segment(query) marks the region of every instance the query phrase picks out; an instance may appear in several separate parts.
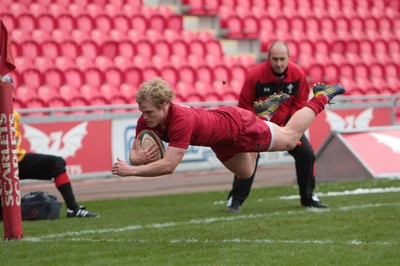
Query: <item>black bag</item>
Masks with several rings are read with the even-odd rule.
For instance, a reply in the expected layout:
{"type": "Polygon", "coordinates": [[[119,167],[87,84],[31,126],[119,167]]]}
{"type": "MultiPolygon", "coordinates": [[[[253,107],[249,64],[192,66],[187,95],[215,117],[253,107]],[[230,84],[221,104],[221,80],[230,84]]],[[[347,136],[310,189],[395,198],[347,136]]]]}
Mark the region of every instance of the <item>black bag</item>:
{"type": "Polygon", "coordinates": [[[53,219],[57,219],[60,217],[60,213],[61,203],[57,201],[57,197],[49,194],[45,192],[38,191],[32,192],[28,194],[21,198],[21,204],[22,220],[34,220],[53,219]]]}

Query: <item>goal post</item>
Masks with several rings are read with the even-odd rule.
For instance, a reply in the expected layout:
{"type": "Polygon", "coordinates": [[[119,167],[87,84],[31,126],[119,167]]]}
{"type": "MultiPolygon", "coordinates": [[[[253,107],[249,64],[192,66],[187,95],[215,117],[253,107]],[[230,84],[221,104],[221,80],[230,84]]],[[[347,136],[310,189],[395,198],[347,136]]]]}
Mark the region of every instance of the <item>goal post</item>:
{"type": "Polygon", "coordinates": [[[14,126],[12,86],[10,82],[3,81],[3,77],[7,75],[11,71],[15,69],[10,45],[6,28],[0,19],[0,156],[1,162],[0,162],[1,198],[4,233],[4,240],[14,240],[23,239],[21,208],[21,199],[19,183],[18,160],[17,161],[15,130],[14,126]]]}

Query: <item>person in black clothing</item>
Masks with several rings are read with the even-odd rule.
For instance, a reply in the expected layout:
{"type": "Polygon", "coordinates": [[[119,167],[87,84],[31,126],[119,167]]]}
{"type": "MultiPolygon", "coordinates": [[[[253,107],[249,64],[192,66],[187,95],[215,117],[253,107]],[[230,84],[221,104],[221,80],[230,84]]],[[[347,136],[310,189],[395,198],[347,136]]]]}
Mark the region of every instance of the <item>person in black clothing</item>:
{"type": "MultiPolygon", "coordinates": [[[[286,43],[282,41],[276,41],[269,48],[268,60],[253,67],[249,72],[243,85],[239,99],[238,106],[250,110],[254,112],[253,102],[268,99],[269,96],[283,92],[291,96],[288,100],[281,104],[276,112],[271,116],[261,117],[283,127],[293,114],[306,105],[310,92],[310,88],[303,70],[293,62],[289,60],[289,49],[286,43]]],[[[288,152],[294,157],[300,197],[301,206],[305,207],[326,208],[327,206],[320,201],[313,193],[315,186],[315,157],[313,149],[307,137],[304,134],[296,147],[288,152]]],[[[256,172],[256,168],[250,179],[240,179],[235,175],[232,188],[233,189],[229,192],[227,206],[229,212],[240,212],[240,207],[249,195],[256,172]]]]}

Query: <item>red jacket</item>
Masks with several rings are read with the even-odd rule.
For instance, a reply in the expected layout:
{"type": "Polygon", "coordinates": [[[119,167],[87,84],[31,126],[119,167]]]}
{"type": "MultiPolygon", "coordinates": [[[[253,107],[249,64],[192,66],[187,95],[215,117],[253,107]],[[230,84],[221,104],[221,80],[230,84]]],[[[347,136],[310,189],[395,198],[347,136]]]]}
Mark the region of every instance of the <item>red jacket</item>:
{"type": "Polygon", "coordinates": [[[303,70],[293,62],[289,61],[287,69],[283,77],[280,80],[273,72],[269,61],[267,61],[257,65],[250,70],[243,85],[239,98],[238,106],[242,108],[247,109],[254,112],[253,105],[254,101],[268,98],[269,95],[276,93],[284,92],[292,96],[287,101],[283,103],[275,113],[270,121],[282,126],[284,126],[291,116],[298,110],[305,106],[308,100],[310,88],[303,70]]]}

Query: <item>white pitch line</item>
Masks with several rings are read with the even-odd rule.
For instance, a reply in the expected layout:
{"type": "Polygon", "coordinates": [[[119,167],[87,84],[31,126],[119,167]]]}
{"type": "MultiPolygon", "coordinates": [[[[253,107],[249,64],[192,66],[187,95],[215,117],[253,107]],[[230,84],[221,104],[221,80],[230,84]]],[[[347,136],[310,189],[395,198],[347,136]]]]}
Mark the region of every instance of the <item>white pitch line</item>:
{"type": "MultiPolygon", "coordinates": [[[[329,212],[333,209],[320,209],[307,208],[307,209],[296,211],[279,212],[241,215],[235,215],[223,217],[213,217],[201,219],[194,219],[182,222],[174,222],[160,223],[145,225],[134,225],[118,228],[113,228],[93,230],[86,230],[45,235],[37,237],[25,237],[23,241],[38,242],[54,239],[65,241],[64,237],[74,237],[72,239],[81,239],[79,236],[108,233],[114,233],[147,229],[158,229],[191,225],[194,224],[207,224],[219,222],[234,221],[239,220],[250,219],[265,218],[288,215],[297,215],[304,214],[308,212],[313,212],[322,213],[329,212]]],[[[400,202],[393,203],[381,203],[360,205],[356,205],[340,207],[336,210],[345,211],[353,209],[368,208],[377,208],[387,206],[400,206],[400,202]]]]}
{"type": "MultiPolygon", "coordinates": [[[[291,244],[295,245],[302,244],[327,245],[347,245],[351,246],[368,245],[384,246],[393,245],[394,243],[388,241],[382,242],[368,242],[357,240],[346,240],[342,241],[324,240],[305,240],[297,239],[291,240],[269,239],[239,239],[241,238],[231,239],[213,240],[205,239],[205,240],[190,238],[192,239],[174,239],[167,241],[171,244],[227,244],[225,243],[234,244],[291,244]]],[[[83,242],[102,243],[106,242],[121,243],[159,243],[155,240],[133,239],[108,239],[110,238],[102,239],[80,238],[70,238],[68,239],[63,239],[60,241],[75,242],[83,242]]],[[[24,239],[26,241],[37,242],[41,242],[50,241],[48,239],[29,238],[29,237],[24,239]]]]}
{"type": "MultiPolygon", "coordinates": [[[[389,187],[387,188],[372,188],[370,189],[360,188],[353,190],[349,190],[338,192],[317,193],[314,193],[319,197],[327,197],[338,196],[355,195],[368,194],[385,193],[400,192],[400,187],[389,187]]],[[[300,199],[299,195],[293,195],[289,196],[283,196],[279,198],[282,200],[300,199]]]]}

